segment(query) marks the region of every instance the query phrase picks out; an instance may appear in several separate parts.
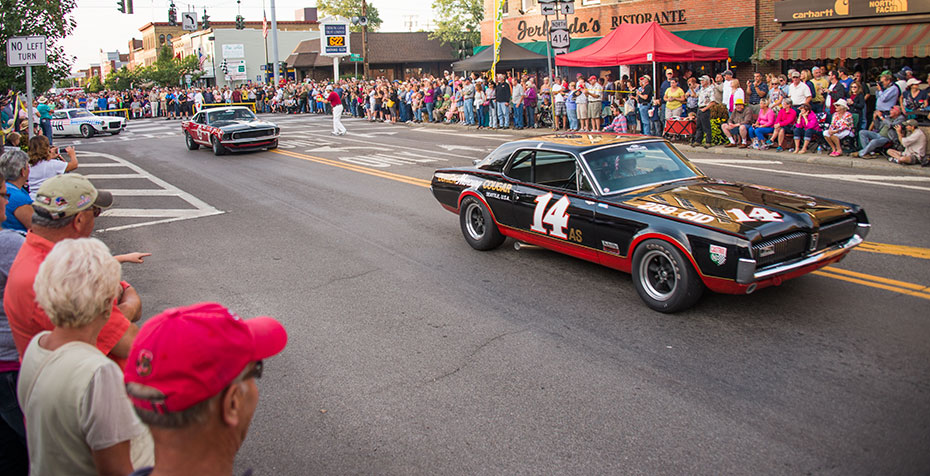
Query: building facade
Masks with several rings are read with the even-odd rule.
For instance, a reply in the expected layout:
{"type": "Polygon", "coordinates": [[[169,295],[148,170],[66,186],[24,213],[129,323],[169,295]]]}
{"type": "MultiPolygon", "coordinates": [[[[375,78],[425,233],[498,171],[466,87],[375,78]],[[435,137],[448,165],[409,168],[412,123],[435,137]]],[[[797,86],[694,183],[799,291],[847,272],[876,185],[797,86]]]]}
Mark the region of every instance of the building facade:
{"type": "MultiPolygon", "coordinates": [[[[200,77],[206,85],[233,86],[249,82],[262,82],[265,75],[265,64],[273,62],[272,44],[270,34],[266,42],[259,25],[259,29],[251,28],[240,30],[233,28],[200,30],[172,39],[172,46],[175,54],[182,57],[195,56],[199,59],[203,73],[200,77]],[[221,67],[226,60],[226,71],[221,67]]],[[[296,48],[299,43],[306,40],[319,42],[319,30],[292,30],[278,32],[279,58],[282,62],[289,52],[296,48]]]]}

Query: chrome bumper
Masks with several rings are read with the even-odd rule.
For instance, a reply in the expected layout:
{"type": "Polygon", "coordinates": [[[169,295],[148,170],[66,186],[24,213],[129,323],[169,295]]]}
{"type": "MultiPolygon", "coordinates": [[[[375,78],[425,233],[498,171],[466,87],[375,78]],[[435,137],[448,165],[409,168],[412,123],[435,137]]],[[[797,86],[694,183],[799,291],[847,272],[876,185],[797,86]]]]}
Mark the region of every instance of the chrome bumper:
{"type": "Polygon", "coordinates": [[[870,223],[858,223],[856,234],[854,234],[849,240],[798,260],[787,263],[776,264],[762,269],[756,270],[756,263],[755,259],[740,258],[737,267],[737,275],[736,282],[740,284],[748,284],[756,282],[830,259],[847,252],[852,248],[862,243],[870,230],[870,223]]]}
{"type": "Polygon", "coordinates": [[[266,136],[246,138],[234,139],[224,140],[226,139],[221,139],[221,144],[225,145],[228,144],[237,144],[255,142],[261,142],[273,140],[279,138],[279,134],[266,136]]]}

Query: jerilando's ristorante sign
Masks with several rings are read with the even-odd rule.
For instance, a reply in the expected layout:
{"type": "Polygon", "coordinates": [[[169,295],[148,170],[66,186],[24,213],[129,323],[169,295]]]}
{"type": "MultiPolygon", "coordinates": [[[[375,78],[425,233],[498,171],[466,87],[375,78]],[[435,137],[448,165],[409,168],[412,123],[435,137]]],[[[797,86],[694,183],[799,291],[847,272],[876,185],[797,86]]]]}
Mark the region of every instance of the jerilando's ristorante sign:
{"type": "Polygon", "coordinates": [[[775,2],[775,20],[782,23],[823,20],[833,20],[853,18],[865,18],[926,13],[930,13],[930,0],[787,0],[775,2]]]}

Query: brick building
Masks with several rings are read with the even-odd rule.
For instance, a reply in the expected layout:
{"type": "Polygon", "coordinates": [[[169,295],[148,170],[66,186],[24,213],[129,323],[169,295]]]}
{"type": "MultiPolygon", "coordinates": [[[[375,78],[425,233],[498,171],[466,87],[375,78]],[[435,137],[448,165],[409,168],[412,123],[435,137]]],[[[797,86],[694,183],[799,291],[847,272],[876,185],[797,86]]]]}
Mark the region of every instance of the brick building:
{"type": "MultiPolygon", "coordinates": [[[[572,39],[571,51],[583,48],[624,23],[646,23],[655,21],[685,40],[704,46],[729,48],[731,64],[741,77],[751,76],[750,59],[765,37],[777,35],[759,14],[771,9],[772,0],[723,0],[712,2],[699,0],[574,0],[575,12],[568,16],[569,31],[572,39]]],[[[502,30],[503,36],[537,53],[546,54],[546,31],[549,20],[556,17],[542,15],[538,0],[503,0],[505,4],[502,30]]],[[[481,25],[481,44],[485,48],[493,43],[494,10],[495,0],[484,0],[485,18],[481,25]]],[[[671,67],[684,67],[705,73],[722,70],[727,64],[719,63],[667,65],[671,67]]]]}

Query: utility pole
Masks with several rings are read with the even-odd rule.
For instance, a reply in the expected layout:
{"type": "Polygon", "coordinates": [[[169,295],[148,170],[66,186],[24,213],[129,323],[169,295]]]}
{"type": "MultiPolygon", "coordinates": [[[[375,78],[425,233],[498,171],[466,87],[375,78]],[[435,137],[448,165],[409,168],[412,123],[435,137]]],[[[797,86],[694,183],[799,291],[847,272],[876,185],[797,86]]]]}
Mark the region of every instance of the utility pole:
{"type": "Polygon", "coordinates": [[[276,17],[275,0],[270,0],[271,22],[272,45],[273,67],[274,75],[273,73],[274,87],[277,88],[279,84],[279,54],[278,45],[277,28],[276,17]]]}
{"type": "MultiPolygon", "coordinates": [[[[368,79],[370,75],[369,64],[368,43],[367,39],[368,27],[368,23],[367,20],[363,26],[362,34],[363,52],[363,75],[365,79],[368,79]]],[[[367,18],[367,0],[362,0],[362,17],[367,18]]]]}

